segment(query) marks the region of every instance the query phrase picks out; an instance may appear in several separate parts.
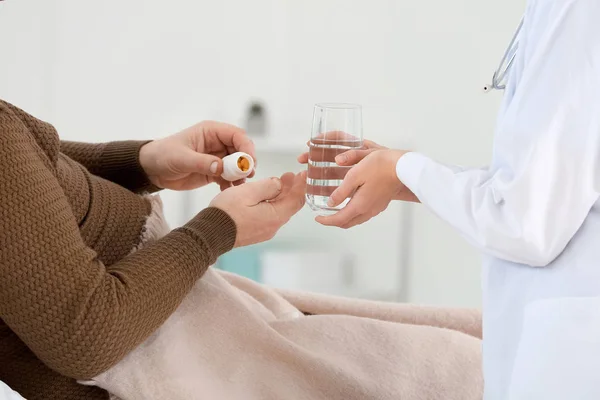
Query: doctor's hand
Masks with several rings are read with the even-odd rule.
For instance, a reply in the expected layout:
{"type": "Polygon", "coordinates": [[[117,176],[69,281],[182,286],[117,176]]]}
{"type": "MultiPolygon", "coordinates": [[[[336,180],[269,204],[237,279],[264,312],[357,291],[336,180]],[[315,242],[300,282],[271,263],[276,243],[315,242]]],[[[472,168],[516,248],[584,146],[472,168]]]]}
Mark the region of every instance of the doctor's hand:
{"type": "Polygon", "coordinates": [[[237,229],[235,248],[263,242],[271,239],[284,224],[303,207],[305,201],[306,179],[306,172],[298,174],[287,173],[279,178],[270,178],[242,185],[226,190],[214,198],[210,205],[219,208],[227,213],[235,222],[237,229]]]}
{"type": "MultiPolygon", "coordinates": [[[[157,187],[174,190],[192,190],[216,181],[222,191],[232,186],[231,182],[226,181],[220,177],[223,171],[223,165],[222,158],[228,155],[239,151],[249,153],[256,161],[254,145],[242,129],[225,123],[206,121],[197,124],[171,136],[148,143],[141,148],[139,158],[140,163],[150,181],[157,187]]],[[[239,185],[245,181],[241,180],[232,184],[239,185]]]]}
{"type": "MultiPolygon", "coordinates": [[[[366,222],[386,209],[391,201],[396,200],[419,202],[416,197],[398,178],[396,174],[396,165],[398,161],[408,151],[384,149],[386,150],[373,151],[368,154],[349,170],[342,183],[331,195],[328,206],[333,207],[339,205],[347,198],[352,197],[347,206],[332,216],[320,216],[316,218],[317,222],[329,226],[335,226],[347,229],[366,222]]],[[[352,161],[358,158],[360,154],[348,152],[336,157],[336,162],[340,165],[351,165],[352,161]]]]}
{"type": "MultiPolygon", "coordinates": [[[[317,155],[320,159],[315,161],[324,161],[335,162],[341,166],[351,166],[357,163],[371,153],[378,150],[388,149],[387,148],[369,140],[364,140],[363,145],[360,149],[350,150],[336,156],[336,152],[327,152],[319,151],[317,155]]],[[[305,152],[298,157],[298,161],[302,164],[307,164],[309,159],[309,152],[305,152]]],[[[336,135],[336,138],[341,134],[333,131],[331,134],[336,135]]],[[[306,145],[310,145],[309,141],[306,145]]],[[[325,138],[329,138],[326,135],[325,138]]]]}

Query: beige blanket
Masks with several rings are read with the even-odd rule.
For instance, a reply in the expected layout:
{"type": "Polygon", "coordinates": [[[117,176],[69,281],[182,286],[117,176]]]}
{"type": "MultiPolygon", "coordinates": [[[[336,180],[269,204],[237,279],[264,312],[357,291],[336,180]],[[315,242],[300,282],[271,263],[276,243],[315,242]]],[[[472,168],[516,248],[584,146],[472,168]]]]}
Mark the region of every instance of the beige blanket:
{"type": "MultiPolygon", "coordinates": [[[[86,384],[98,385],[124,400],[380,400],[481,400],[482,382],[480,344],[481,330],[480,315],[478,311],[433,308],[345,299],[304,293],[279,292],[241,277],[209,269],[172,316],[147,340],[114,367],[86,384]],[[300,310],[315,315],[306,317],[300,310]]],[[[159,197],[151,197],[153,213],[147,222],[143,244],[158,239],[168,232],[159,197]]]]}
{"type": "Polygon", "coordinates": [[[349,400],[355,399],[396,400],[442,399],[447,400],[478,400],[482,398],[482,381],[480,349],[480,317],[478,311],[442,309],[344,299],[326,296],[285,292],[280,293],[241,277],[210,269],[168,321],[144,343],[113,368],[94,379],[94,383],[124,400],[189,400],[224,399],[263,400],[274,399],[349,400]],[[304,316],[299,310],[318,315],[304,316]]]}

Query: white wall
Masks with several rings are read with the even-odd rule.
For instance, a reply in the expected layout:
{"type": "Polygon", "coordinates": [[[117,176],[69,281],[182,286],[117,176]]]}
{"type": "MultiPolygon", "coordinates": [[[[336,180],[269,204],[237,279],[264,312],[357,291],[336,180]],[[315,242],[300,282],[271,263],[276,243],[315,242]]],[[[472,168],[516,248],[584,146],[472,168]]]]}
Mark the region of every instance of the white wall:
{"type": "MultiPolygon", "coordinates": [[[[484,95],[481,90],[488,82],[517,26],[525,5],[525,0],[503,2],[474,0],[446,1],[429,0],[417,2],[405,17],[413,32],[415,45],[409,50],[410,58],[406,73],[408,77],[403,109],[411,115],[415,146],[420,151],[440,161],[471,166],[485,166],[490,159],[495,115],[501,97],[498,93],[484,95]]],[[[420,206],[410,206],[414,211],[409,286],[409,299],[414,302],[439,304],[480,305],[480,256],[468,244],[444,223],[420,206]]]]}
{"type": "Polygon", "coordinates": [[[54,20],[52,7],[49,3],[36,0],[10,1],[0,2],[0,98],[15,104],[21,104],[33,113],[41,118],[51,118],[50,97],[52,80],[53,39],[51,34],[53,30],[54,20]]]}
{"type": "MultiPolygon", "coordinates": [[[[365,135],[385,145],[419,150],[443,161],[482,166],[489,159],[495,112],[500,95],[483,95],[480,88],[487,83],[522,13],[524,0],[506,3],[477,0],[273,0],[171,1],[145,0],[86,2],[71,0],[10,0],[0,3],[0,41],[4,50],[0,59],[0,96],[54,123],[65,138],[94,141],[163,136],[205,118],[241,123],[246,102],[258,96],[269,108],[272,143],[286,151],[261,150],[260,175],[271,175],[291,169],[299,170],[292,156],[308,137],[313,103],[324,101],[358,102],[364,106],[365,135]]],[[[394,292],[398,299],[437,304],[479,305],[479,256],[452,231],[420,206],[395,205],[371,223],[348,232],[320,227],[313,222],[311,213],[306,209],[278,236],[283,242],[308,238],[357,251],[360,267],[358,279],[366,294],[394,292]],[[404,231],[406,210],[410,216],[411,230],[404,231]]],[[[169,218],[177,225],[185,220],[178,195],[166,193],[169,218]]],[[[206,205],[215,191],[211,189],[193,194],[197,210],[206,205]]]]}

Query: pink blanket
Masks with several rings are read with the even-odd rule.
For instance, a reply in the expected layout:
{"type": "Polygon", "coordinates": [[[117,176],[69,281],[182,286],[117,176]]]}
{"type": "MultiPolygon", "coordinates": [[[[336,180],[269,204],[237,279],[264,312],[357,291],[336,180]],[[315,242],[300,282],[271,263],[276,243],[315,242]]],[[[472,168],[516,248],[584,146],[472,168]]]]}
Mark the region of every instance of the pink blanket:
{"type": "MultiPolygon", "coordinates": [[[[98,385],[123,400],[283,400],[287,399],[334,400],[481,400],[482,382],[480,344],[481,331],[480,314],[474,310],[443,309],[345,299],[304,293],[280,292],[235,275],[225,273],[211,268],[197,283],[173,315],[149,338],[115,366],[86,384],[98,385]]],[[[153,214],[146,225],[144,244],[158,239],[168,232],[158,197],[153,197],[153,214]]]]}
{"type": "Polygon", "coordinates": [[[480,317],[477,311],[443,309],[345,299],[319,295],[285,292],[281,293],[241,277],[210,269],[203,279],[199,281],[180,307],[155,334],[113,368],[88,383],[99,385],[124,400],[278,399],[345,400],[359,399],[388,400],[418,400],[433,399],[456,400],[480,400],[482,396],[482,375],[480,365],[480,317]],[[305,316],[300,310],[318,315],[305,316]]]}

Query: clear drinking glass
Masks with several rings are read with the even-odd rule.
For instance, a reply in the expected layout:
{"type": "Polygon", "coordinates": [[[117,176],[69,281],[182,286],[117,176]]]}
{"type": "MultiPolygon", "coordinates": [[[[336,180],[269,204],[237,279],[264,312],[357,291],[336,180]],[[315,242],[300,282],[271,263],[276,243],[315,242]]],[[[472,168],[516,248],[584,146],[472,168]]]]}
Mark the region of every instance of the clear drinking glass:
{"type": "Polygon", "coordinates": [[[311,137],[309,145],[309,154],[306,199],[311,209],[321,215],[331,215],[345,207],[349,200],[347,199],[337,207],[331,207],[327,205],[330,195],[342,182],[350,167],[340,167],[335,162],[336,156],[352,149],[361,148],[363,144],[362,127],[362,110],[360,105],[336,103],[315,104],[311,137]]]}

